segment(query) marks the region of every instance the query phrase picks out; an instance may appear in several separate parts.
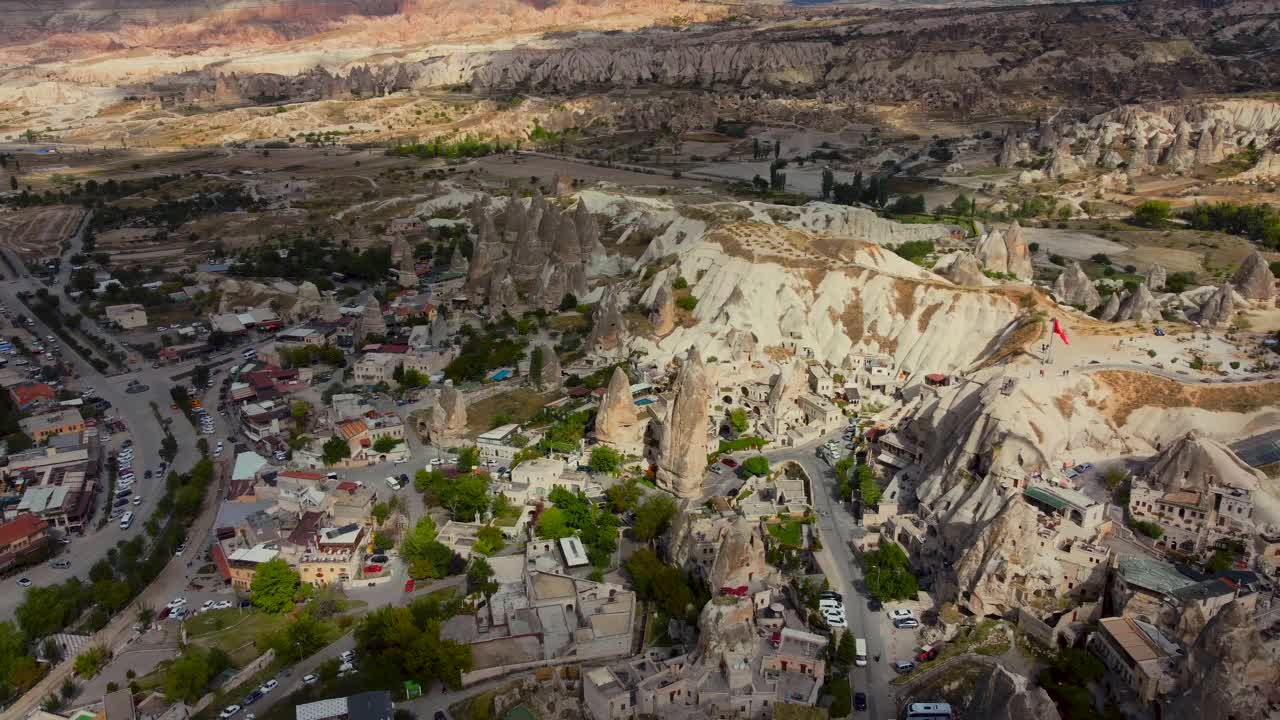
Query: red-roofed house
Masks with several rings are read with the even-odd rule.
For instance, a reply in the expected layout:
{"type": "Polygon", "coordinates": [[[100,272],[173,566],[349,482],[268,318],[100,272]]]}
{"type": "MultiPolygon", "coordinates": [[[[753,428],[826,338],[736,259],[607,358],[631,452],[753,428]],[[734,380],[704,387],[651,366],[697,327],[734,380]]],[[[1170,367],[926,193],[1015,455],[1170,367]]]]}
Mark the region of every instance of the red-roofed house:
{"type": "Polygon", "coordinates": [[[34,514],[26,513],[0,525],[0,572],[6,571],[13,567],[23,564],[38,556],[48,546],[48,523],[34,514]]]}
{"type": "Polygon", "coordinates": [[[305,481],[320,482],[325,480],[326,476],[321,473],[297,470],[286,470],[279,473],[278,477],[305,481]]]}
{"type": "Polygon", "coordinates": [[[10,388],[9,393],[15,407],[19,410],[27,410],[42,401],[53,402],[56,396],[55,391],[49,386],[43,383],[33,382],[22,382],[10,388]]]}

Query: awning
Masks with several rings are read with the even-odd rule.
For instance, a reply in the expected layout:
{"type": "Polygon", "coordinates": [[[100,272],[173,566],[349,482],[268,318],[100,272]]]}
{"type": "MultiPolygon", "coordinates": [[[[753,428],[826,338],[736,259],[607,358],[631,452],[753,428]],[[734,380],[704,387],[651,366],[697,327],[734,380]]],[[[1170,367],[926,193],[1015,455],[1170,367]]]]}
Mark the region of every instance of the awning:
{"type": "Polygon", "coordinates": [[[905,469],[909,465],[897,457],[883,452],[878,455],[878,461],[896,468],[905,469]]]}

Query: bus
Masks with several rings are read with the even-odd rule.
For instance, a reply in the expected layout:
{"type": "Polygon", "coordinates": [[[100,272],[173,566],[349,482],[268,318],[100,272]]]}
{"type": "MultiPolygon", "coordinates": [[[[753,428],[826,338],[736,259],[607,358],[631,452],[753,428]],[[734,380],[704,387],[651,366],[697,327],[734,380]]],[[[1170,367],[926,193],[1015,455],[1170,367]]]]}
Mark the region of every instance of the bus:
{"type": "Polygon", "coordinates": [[[865,639],[861,638],[855,638],[855,666],[867,666],[867,652],[865,639]]]}
{"type": "Polygon", "coordinates": [[[948,703],[913,703],[908,706],[904,717],[908,720],[951,720],[953,716],[950,707],[948,703]]]}
{"type": "Polygon", "coordinates": [[[121,518],[120,523],[120,528],[123,530],[127,530],[130,526],[134,515],[132,511],[126,511],[121,518]]]}

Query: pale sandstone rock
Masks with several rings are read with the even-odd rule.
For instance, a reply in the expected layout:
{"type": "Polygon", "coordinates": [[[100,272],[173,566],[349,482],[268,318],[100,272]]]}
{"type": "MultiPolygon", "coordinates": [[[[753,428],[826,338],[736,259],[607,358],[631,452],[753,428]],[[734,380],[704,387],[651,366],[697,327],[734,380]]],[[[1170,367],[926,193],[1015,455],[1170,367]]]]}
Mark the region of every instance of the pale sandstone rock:
{"type": "Polygon", "coordinates": [[[663,424],[657,462],[656,478],[659,486],[681,497],[697,497],[700,493],[707,460],[707,425],[712,385],[708,372],[698,351],[693,348],[676,376],[666,417],[663,424]]]}
{"type": "Polygon", "coordinates": [[[1101,299],[1097,289],[1077,261],[1069,261],[1066,270],[1058,276],[1054,284],[1054,293],[1059,301],[1071,305],[1083,307],[1087,313],[1091,311],[1101,303],[1101,299]]]}
{"type": "Polygon", "coordinates": [[[1276,296],[1275,279],[1266,260],[1256,249],[1242,264],[1232,278],[1232,283],[1247,300],[1259,300],[1270,301],[1276,296]]]}
{"type": "Polygon", "coordinates": [[[1233,292],[1229,284],[1224,283],[1205,303],[1200,309],[1199,322],[1208,327],[1217,327],[1221,325],[1229,324],[1234,315],[1233,292]]]}
{"type": "Polygon", "coordinates": [[[1171,720],[1224,720],[1273,717],[1271,711],[1280,700],[1280,660],[1275,643],[1260,634],[1264,625],[1257,620],[1256,594],[1233,600],[1210,620],[1198,637],[1181,668],[1180,686],[1185,692],[1172,694],[1164,716],[1171,720]]]}
{"type": "Polygon", "coordinates": [[[1144,284],[1139,284],[1138,288],[1121,302],[1118,313],[1114,319],[1117,323],[1123,321],[1146,322],[1157,321],[1162,319],[1161,307],[1154,297],[1144,284]]]}
{"type": "Polygon", "coordinates": [[[298,294],[300,299],[311,301],[321,301],[320,291],[313,281],[303,281],[298,287],[298,294]]]}
{"type": "Polygon", "coordinates": [[[621,300],[615,287],[607,290],[601,300],[592,311],[593,327],[586,345],[593,350],[609,352],[618,350],[624,344],[626,333],[625,323],[621,311],[621,300]]]}
{"type": "Polygon", "coordinates": [[[651,312],[650,317],[654,335],[659,338],[665,337],[671,333],[675,326],[675,308],[673,291],[669,283],[664,282],[659,290],[651,312]]]}
{"type": "Polygon", "coordinates": [[[387,329],[380,304],[376,298],[370,297],[357,321],[357,333],[360,340],[370,335],[385,336],[387,329]]]}
{"type": "Polygon", "coordinates": [[[465,397],[453,385],[447,384],[440,390],[433,408],[429,425],[430,441],[437,444],[459,438],[466,432],[467,417],[465,397]]]}
{"type": "Polygon", "coordinates": [[[981,264],[973,254],[968,252],[961,252],[956,255],[942,273],[950,281],[958,285],[966,287],[980,287],[987,284],[987,277],[983,274],[981,264]]]}
{"type": "Polygon", "coordinates": [[[608,386],[600,402],[595,422],[595,435],[600,442],[616,448],[631,448],[638,442],[640,427],[636,409],[630,388],[630,380],[620,367],[615,367],[608,386]]]}
{"type": "Polygon", "coordinates": [[[1146,274],[1146,285],[1153,291],[1163,290],[1167,281],[1167,272],[1165,268],[1159,264],[1155,264],[1150,268],[1146,274]]]}
{"type": "Polygon", "coordinates": [[[551,344],[541,346],[542,356],[541,372],[538,384],[539,389],[545,390],[559,388],[563,382],[563,373],[561,363],[557,353],[551,344]]]}
{"type": "Polygon", "coordinates": [[[1121,293],[1116,292],[1110,295],[1105,305],[1098,315],[1098,318],[1104,321],[1114,322],[1119,314],[1121,302],[1121,293]]]}

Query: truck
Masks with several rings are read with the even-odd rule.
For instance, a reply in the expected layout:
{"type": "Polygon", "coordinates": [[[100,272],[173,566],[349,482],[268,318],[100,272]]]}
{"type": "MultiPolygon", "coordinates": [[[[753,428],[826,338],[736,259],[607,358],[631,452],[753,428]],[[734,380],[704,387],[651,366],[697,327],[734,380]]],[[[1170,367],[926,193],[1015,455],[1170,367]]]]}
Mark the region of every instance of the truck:
{"type": "Polygon", "coordinates": [[[386,483],[393,491],[401,489],[401,484],[398,478],[394,476],[388,476],[386,479],[386,483]]]}
{"type": "Polygon", "coordinates": [[[867,651],[865,638],[855,638],[855,666],[867,666],[867,651]]]}

